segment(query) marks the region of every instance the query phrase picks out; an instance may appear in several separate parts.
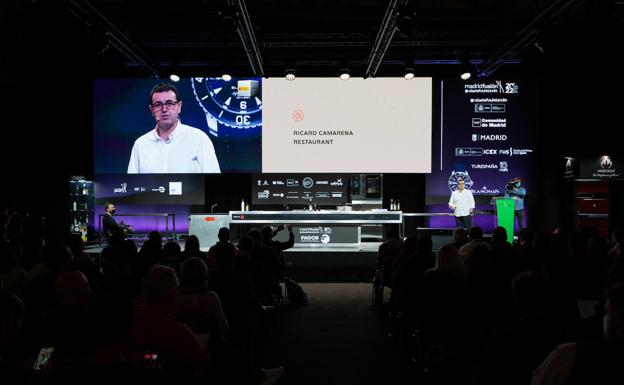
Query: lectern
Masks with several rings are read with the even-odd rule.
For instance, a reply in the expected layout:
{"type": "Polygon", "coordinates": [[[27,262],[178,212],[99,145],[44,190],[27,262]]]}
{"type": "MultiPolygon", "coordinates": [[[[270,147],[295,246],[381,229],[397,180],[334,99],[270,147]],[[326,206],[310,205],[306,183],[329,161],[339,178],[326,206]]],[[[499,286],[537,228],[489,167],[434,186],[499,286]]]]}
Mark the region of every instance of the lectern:
{"type": "Polygon", "coordinates": [[[515,204],[514,200],[510,198],[500,197],[492,197],[490,204],[494,205],[496,210],[497,226],[504,227],[507,232],[507,239],[509,243],[513,243],[514,229],[514,225],[515,221],[514,214],[515,204]]]}

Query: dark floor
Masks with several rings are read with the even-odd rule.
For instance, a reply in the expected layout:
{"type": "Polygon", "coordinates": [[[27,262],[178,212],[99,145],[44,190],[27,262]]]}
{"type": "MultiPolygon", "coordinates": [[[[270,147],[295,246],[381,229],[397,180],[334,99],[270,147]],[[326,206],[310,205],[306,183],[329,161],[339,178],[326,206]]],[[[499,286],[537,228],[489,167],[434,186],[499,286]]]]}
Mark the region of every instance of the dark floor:
{"type": "Polygon", "coordinates": [[[392,384],[415,383],[417,379],[416,370],[409,365],[402,363],[379,313],[368,308],[371,298],[371,285],[364,283],[308,283],[302,285],[309,297],[310,305],[279,310],[275,317],[274,334],[272,340],[271,349],[267,352],[265,366],[280,364],[285,366],[285,372],[281,384],[305,385],[392,384]]]}

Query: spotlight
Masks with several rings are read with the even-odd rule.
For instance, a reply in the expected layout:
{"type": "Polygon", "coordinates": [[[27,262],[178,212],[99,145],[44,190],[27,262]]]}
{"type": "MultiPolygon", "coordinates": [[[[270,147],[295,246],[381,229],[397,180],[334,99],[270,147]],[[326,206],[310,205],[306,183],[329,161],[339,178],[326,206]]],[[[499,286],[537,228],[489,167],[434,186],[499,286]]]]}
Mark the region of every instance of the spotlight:
{"type": "Polygon", "coordinates": [[[465,81],[470,79],[472,76],[472,72],[473,70],[469,61],[463,60],[462,59],[460,66],[460,78],[465,81]]]}
{"type": "Polygon", "coordinates": [[[346,80],[350,79],[351,75],[350,70],[346,69],[341,69],[340,72],[340,76],[339,74],[340,79],[347,81],[346,80]]]}
{"type": "Polygon", "coordinates": [[[295,80],[296,76],[296,71],[293,69],[287,69],[285,72],[285,78],[290,81],[291,81],[295,80]]]}
{"type": "Polygon", "coordinates": [[[179,82],[180,80],[180,76],[176,74],[172,73],[171,75],[170,73],[169,79],[173,82],[179,82]]]}
{"type": "Polygon", "coordinates": [[[414,70],[413,68],[406,68],[403,77],[407,80],[409,80],[415,77],[414,70]]]}
{"type": "Polygon", "coordinates": [[[232,80],[232,76],[226,73],[224,73],[221,77],[223,81],[230,82],[228,81],[232,80]]]}

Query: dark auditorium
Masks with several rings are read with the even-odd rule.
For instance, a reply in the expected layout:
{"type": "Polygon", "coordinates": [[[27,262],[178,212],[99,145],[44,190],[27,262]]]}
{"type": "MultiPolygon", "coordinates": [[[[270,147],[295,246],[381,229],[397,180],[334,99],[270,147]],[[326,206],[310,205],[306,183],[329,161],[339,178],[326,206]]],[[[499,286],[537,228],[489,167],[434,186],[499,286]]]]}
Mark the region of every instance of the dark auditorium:
{"type": "Polygon", "coordinates": [[[7,124],[0,151],[0,382],[4,385],[180,385],[624,385],[624,152],[616,137],[623,128],[624,0],[452,1],[376,0],[185,0],[176,3],[150,0],[0,0],[0,71],[0,116],[7,124]]]}

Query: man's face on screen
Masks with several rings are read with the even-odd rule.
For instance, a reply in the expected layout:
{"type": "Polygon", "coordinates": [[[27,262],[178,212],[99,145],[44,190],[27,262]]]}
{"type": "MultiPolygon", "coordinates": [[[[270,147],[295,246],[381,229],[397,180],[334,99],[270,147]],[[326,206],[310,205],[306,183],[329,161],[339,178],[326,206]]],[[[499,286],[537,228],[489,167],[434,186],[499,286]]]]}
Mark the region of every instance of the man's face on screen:
{"type": "Polygon", "coordinates": [[[172,127],[177,121],[182,106],[182,102],[177,100],[175,93],[172,91],[167,91],[165,92],[160,92],[152,94],[152,103],[150,107],[151,112],[159,127],[166,130],[172,127]]]}

